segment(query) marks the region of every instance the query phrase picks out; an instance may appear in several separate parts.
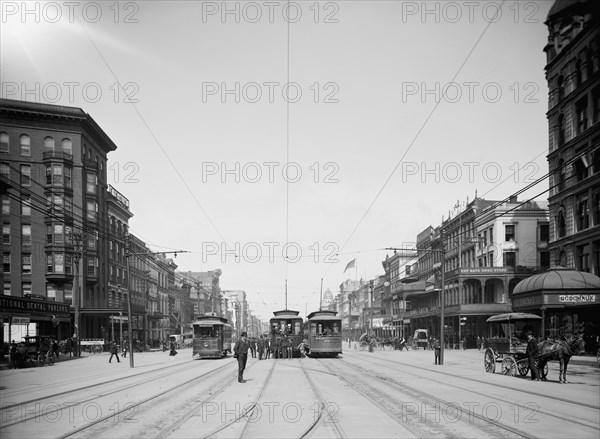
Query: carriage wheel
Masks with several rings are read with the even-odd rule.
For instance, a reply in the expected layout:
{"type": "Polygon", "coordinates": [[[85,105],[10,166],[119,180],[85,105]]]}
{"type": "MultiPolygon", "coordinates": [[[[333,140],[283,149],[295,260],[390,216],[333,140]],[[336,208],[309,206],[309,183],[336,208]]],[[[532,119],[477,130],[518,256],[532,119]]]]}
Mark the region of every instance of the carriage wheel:
{"type": "Polygon", "coordinates": [[[503,375],[512,376],[512,377],[516,376],[517,368],[517,364],[514,358],[510,357],[505,357],[502,362],[502,366],[501,370],[503,375]]]}
{"type": "Polygon", "coordinates": [[[484,355],[484,365],[486,372],[491,373],[495,373],[496,364],[495,363],[495,356],[493,350],[489,348],[487,348],[484,355]]]}
{"type": "Polygon", "coordinates": [[[517,365],[518,371],[521,376],[526,376],[529,372],[529,368],[528,359],[526,358],[518,361],[517,360],[517,365]]]}
{"type": "Polygon", "coordinates": [[[41,354],[40,353],[37,357],[36,366],[39,367],[43,366],[44,364],[44,356],[41,354]]]}
{"type": "Polygon", "coordinates": [[[48,362],[49,366],[53,366],[55,363],[55,356],[52,352],[52,354],[50,354],[48,358],[48,362]]]}

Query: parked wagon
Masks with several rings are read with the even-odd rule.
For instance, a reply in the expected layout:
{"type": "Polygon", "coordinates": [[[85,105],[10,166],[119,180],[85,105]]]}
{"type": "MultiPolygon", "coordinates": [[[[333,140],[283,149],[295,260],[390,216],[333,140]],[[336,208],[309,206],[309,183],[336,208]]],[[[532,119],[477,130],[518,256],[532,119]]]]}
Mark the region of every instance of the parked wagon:
{"type": "MultiPolygon", "coordinates": [[[[539,333],[541,317],[534,314],[520,313],[506,313],[487,318],[489,337],[484,340],[484,367],[487,372],[492,373],[496,372],[496,363],[501,363],[500,370],[503,375],[514,376],[518,373],[522,376],[526,376],[529,371],[529,361],[526,353],[527,341],[527,332],[539,333]]],[[[547,375],[548,368],[547,363],[540,373],[543,378],[547,375]]]]}
{"type": "Polygon", "coordinates": [[[49,336],[26,336],[24,342],[19,343],[17,350],[19,354],[19,367],[43,366],[45,364],[54,365],[56,358],[52,348],[53,339],[49,336]]]}

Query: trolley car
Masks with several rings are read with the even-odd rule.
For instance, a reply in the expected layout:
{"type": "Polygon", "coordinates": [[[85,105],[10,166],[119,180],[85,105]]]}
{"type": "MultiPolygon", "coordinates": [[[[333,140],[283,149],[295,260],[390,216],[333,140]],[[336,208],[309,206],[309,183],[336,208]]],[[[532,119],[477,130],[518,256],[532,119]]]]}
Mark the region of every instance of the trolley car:
{"type": "Polygon", "coordinates": [[[305,324],[305,332],[308,342],[308,352],[309,356],[330,356],[335,357],[342,352],[341,323],[341,317],[337,317],[337,311],[322,310],[310,313],[307,317],[307,321],[305,324]]]}
{"type": "Polygon", "coordinates": [[[232,332],[232,327],[226,318],[210,315],[197,317],[197,319],[193,324],[193,358],[221,358],[231,352],[232,332]]]}
{"type": "Polygon", "coordinates": [[[277,358],[277,352],[282,345],[282,340],[287,339],[292,347],[292,355],[295,359],[300,357],[299,345],[304,340],[303,329],[303,319],[299,315],[299,311],[294,311],[285,309],[287,310],[276,311],[272,313],[275,315],[270,320],[271,348],[275,355],[273,358],[277,358]]]}

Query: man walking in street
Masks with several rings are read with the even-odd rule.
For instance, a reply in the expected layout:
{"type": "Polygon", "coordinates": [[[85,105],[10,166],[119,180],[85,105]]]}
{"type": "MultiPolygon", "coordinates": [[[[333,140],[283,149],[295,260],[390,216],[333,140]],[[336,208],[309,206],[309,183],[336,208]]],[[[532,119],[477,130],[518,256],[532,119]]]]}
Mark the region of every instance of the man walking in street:
{"type": "Polygon", "coordinates": [[[258,353],[258,359],[261,360],[263,359],[264,351],[264,347],[265,341],[263,337],[263,335],[260,335],[257,345],[258,353]]]}
{"type": "Polygon", "coordinates": [[[111,355],[109,359],[109,363],[111,363],[113,356],[114,355],[119,363],[120,361],[118,355],[118,350],[116,342],[113,340],[111,343],[110,347],[110,351],[111,355]]]}
{"type": "Polygon", "coordinates": [[[528,358],[529,362],[529,367],[531,371],[531,380],[540,381],[539,375],[537,369],[535,361],[535,357],[537,356],[538,352],[538,345],[537,341],[533,336],[531,332],[528,332],[527,335],[528,341],[526,349],[526,354],[528,358]]]}
{"type": "Polygon", "coordinates": [[[243,372],[244,372],[247,360],[249,346],[247,340],[247,333],[242,331],[241,338],[237,340],[234,346],[234,357],[237,358],[238,364],[238,382],[243,383],[247,382],[243,379],[243,372]]]}

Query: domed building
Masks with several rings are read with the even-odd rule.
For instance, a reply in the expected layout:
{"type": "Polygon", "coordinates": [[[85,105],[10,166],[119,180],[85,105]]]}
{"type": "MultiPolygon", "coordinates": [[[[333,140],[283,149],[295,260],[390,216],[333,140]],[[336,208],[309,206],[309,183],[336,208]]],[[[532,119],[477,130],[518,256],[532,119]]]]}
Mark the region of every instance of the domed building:
{"type": "Polygon", "coordinates": [[[528,312],[541,313],[542,323],[541,335],[555,339],[571,335],[583,337],[586,342],[586,351],[595,353],[596,339],[600,332],[600,278],[594,274],[561,267],[552,267],[544,272],[525,279],[518,283],[513,292],[512,307],[514,312],[528,312]]]}

